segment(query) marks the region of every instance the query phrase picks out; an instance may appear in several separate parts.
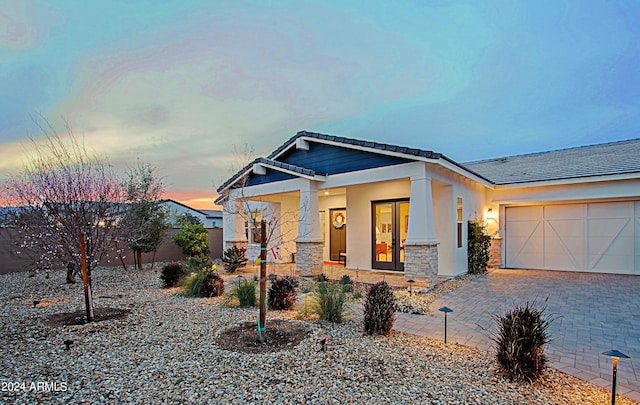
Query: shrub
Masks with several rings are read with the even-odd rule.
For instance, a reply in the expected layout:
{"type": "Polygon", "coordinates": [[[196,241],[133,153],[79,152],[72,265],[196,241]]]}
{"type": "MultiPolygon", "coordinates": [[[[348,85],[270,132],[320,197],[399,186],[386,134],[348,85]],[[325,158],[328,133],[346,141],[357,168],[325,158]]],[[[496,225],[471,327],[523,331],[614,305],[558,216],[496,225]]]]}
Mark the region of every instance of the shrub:
{"type": "Polygon", "coordinates": [[[353,282],[350,276],[346,274],[344,274],[338,282],[342,285],[345,292],[351,292],[353,289],[353,282]]]}
{"type": "Polygon", "coordinates": [[[314,294],[314,298],[313,311],[318,315],[321,320],[325,320],[336,323],[342,322],[347,308],[346,303],[347,303],[346,294],[343,288],[340,284],[332,284],[325,282],[321,282],[317,284],[314,294]]]}
{"type": "Polygon", "coordinates": [[[480,274],[487,271],[487,264],[489,260],[489,250],[491,243],[491,237],[485,234],[485,228],[482,222],[478,220],[468,222],[468,242],[467,246],[468,256],[468,272],[474,274],[480,274]]]}
{"type": "Polygon", "coordinates": [[[161,273],[160,277],[163,282],[164,288],[170,288],[176,286],[186,274],[186,272],[183,267],[180,263],[169,263],[163,267],[161,273]]]}
{"type": "Polygon", "coordinates": [[[182,279],[180,284],[182,288],[185,295],[195,297],[200,297],[201,295],[202,283],[204,275],[204,272],[192,272],[182,279]]]}
{"type": "Polygon", "coordinates": [[[315,281],[319,283],[326,282],[330,281],[329,280],[329,279],[323,272],[315,277],[315,281]]]}
{"type": "Polygon", "coordinates": [[[201,297],[216,297],[221,296],[224,292],[224,280],[217,274],[213,272],[204,272],[204,277],[202,278],[201,297]]]}
{"type": "Polygon", "coordinates": [[[174,235],[173,240],[176,244],[182,248],[183,253],[187,256],[198,256],[209,255],[208,232],[204,227],[202,223],[196,224],[186,224],[179,232],[174,235]]]}
{"type": "Polygon", "coordinates": [[[287,276],[283,278],[278,278],[272,282],[268,292],[268,308],[274,310],[288,310],[293,308],[295,304],[297,295],[296,289],[299,284],[297,277],[287,276]]]}
{"type": "Polygon", "coordinates": [[[225,271],[229,273],[234,273],[238,268],[246,266],[247,262],[246,253],[246,248],[240,248],[236,246],[231,247],[223,252],[222,260],[224,264],[225,271]]]}
{"type": "Polygon", "coordinates": [[[524,304],[518,304],[501,316],[495,314],[494,318],[497,324],[497,331],[492,339],[496,344],[496,355],[499,366],[504,375],[513,381],[532,381],[537,379],[546,364],[547,359],[543,351],[545,346],[550,340],[548,329],[552,320],[545,317],[546,306],[538,308],[535,304],[528,301],[524,304]]]}
{"type": "Polygon", "coordinates": [[[207,255],[202,255],[198,256],[193,256],[188,258],[187,265],[190,271],[192,272],[211,271],[215,269],[212,259],[207,255]]]}
{"type": "Polygon", "coordinates": [[[186,295],[194,297],[216,297],[222,295],[224,292],[224,280],[214,272],[210,271],[200,271],[198,272],[194,272],[185,277],[181,283],[181,285],[186,295]]]}
{"type": "Polygon", "coordinates": [[[375,334],[388,335],[391,331],[394,322],[396,309],[397,308],[394,294],[390,286],[384,281],[380,281],[371,287],[367,293],[364,306],[364,329],[367,334],[375,334]]]}
{"type": "Polygon", "coordinates": [[[244,307],[255,306],[258,301],[256,291],[256,287],[258,283],[256,280],[247,280],[242,278],[237,280],[232,291],[230,295],[229,299],[236,298],[238,301],[240,306],[244,307]]]}

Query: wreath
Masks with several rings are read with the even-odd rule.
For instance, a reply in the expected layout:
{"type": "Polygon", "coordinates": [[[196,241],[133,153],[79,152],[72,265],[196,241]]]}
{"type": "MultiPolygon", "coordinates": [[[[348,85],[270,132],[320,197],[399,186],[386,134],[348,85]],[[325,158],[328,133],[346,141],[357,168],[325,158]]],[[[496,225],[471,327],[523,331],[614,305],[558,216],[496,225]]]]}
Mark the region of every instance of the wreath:
{"type": "Polygon", "coordinates": [[[332,223],[335,228],[338,229],[344,226],[345,224],[345,216],[343,213],[339,212],[334,215],[332,223]]]}

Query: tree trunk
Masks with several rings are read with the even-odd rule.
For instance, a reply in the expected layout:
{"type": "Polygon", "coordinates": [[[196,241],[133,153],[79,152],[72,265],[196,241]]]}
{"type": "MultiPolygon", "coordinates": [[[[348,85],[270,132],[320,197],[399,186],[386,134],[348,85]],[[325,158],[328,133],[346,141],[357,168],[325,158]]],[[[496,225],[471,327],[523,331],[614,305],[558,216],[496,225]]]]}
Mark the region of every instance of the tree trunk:
{"type": "Polygon", "coordinates": [[[151,268],[152,269],[154,268],[156,255],[157,251],[157,249],[153,251],[152,261],[151,268]]]}
{"type": "Polygon", "coordinates": [[[94,315],[92,295],[91,288],[91,278],[89,270],[86,262],[85,239],[84,234],[80,234],[80,245],[82,268],[82,274],[84,289],[86,312],[86,319],[88,323],[94,321],[94,315]]]}
{"type": "Polygon", "coordinates": [[[116,252],[118,252],[119,258],[121,262],[122,266],[125,271],[128,271],[128,269],[124,260],[122,256],[122,253],[119,248],[118,243],[117,241],[114,241],[116,249],[116,252]]]}
{"type": "Polygon", "coordinates": [[[263,219],[261,223],[261,244],[260,267],[260,296],[259,294],[260,299],[259,314],[258,329],[259,339],[261,343],[265,343],[265,338],[264,334],[266,330],[266,299],[267,301],[266,283],[267,279],[266,274],[266,223],[263,219]]]}
{"type": "Polygon", "coordinates": [[[76,273],[76,267],[74,262],[71,261],[67,263],[67,269],[66,282],[69,284],[75,284],[76,282],[76,277],[75,279],[76,273]]]}
{"type": "Polygon", "coordinates": [[[135,252],[137,257],[136,259],[137,267],[138,270],[142,270],[142,252],[143,251],[139,250],[135,252]]]}

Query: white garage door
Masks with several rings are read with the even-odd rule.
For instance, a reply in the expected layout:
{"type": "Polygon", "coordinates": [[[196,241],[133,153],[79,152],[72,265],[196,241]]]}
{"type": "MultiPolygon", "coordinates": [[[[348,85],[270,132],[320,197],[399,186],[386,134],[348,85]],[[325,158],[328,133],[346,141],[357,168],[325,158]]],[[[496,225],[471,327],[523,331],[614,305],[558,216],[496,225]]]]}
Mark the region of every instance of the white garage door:
{"type": "Polygon", "coordinates": [[[506,267],[515,268],[562,270],[631,274],[640,274],[640,201],[617,202],[507,207],[505,211],[505,245],[506,267]]]}

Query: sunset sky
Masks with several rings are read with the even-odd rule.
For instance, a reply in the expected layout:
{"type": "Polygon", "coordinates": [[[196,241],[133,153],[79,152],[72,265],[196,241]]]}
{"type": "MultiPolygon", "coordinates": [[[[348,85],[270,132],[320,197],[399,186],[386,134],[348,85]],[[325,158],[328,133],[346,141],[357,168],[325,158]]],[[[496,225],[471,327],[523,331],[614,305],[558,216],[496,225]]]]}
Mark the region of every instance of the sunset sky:
{"type": "Polygon", "coordinates": [[[250,145],[258,156],[266,155],[301,129],[434,150],[460,162],[640,137],[640,0],[433,1],[49,1],[3,0],[0,8],[0,180],[23,165],[31,145],[27,138],[40,135],[34,119],[45,116],[63,133],[65,120],[92,149],[107,153],[117,168],[133,165],[137,157],[158,167],[167,185],[166,196],[197,208],[214,209],[215,188],[231,175],[231,168],[239,164],[231,151],[250,145]]]}

